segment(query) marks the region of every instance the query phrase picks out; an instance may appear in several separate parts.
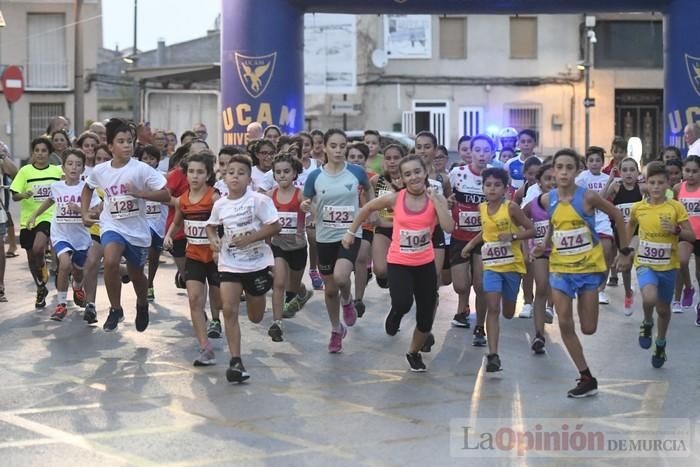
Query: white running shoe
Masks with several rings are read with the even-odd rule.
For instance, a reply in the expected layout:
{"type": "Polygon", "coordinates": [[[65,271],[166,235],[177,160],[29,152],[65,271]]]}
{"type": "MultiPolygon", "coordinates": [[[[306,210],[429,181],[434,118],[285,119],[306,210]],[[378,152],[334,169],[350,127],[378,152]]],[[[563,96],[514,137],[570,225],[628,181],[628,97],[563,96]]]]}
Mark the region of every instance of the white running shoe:
{"type": "Polygon", "coordinates": [[[671,305],[671,309],[672,313],[677,313],[675,314],[683,313],[684,311],[682,306],[681,301],[673,301],[671,305]]]}
{"type": "Polygon", "coordinates": [[[554,316],[554,308],[550,306],[547,306],[545,310],[545,323],[550,324],[552,324],[554,316]]]}
{"type": "Polygon", "coordinates": [[[522,308],[519,313],[519,318],[524,318],[528,319],[532,317],[533,308],[533,304],[524,304],[522,308]]]}
{"type": "Polygon", "coordinates": [[[600,291],[598,295],[599,297],[599,304],[609,304],[610,302],[609,298],[605,292],[606,291],[600,291]]]}

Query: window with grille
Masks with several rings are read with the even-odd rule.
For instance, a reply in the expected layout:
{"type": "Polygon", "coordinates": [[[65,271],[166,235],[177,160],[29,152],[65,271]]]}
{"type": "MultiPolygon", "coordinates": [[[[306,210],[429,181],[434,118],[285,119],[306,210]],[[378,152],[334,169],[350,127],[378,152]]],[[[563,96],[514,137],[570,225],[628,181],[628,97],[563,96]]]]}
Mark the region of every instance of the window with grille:
{"type": "Polygon", "coordinates": [[[66,42],[65,14],[42,14],[28,13],[27,20],[28,61],[25,65],[26,85],[28,89],[67,89],[69,85],[69,65],[67,61],[66,42]]]}
{"type": "Polygon", "coordinates": [[[507,126],[515,128],[519,132],[525,129],[531,129],[537,134],[539,142],[539,134],[541,126],[541,114],[542,106],[538,104],[512,104],[505,106],[505,115],[507,119],[507,126]]]}
{"type": "Polygon", "coordinates": [[[30,120],[29,125],[31,139],[45,134],[47,128],[51,119],[56,116],[64,115],[65,112],[64,103],[30,103],[30,120]]]}
{"type": "Polygon", "coordinates": [[[538,26],[536,17],[510,17],[510,59],[536,59],[538,52],[538,26]]]}

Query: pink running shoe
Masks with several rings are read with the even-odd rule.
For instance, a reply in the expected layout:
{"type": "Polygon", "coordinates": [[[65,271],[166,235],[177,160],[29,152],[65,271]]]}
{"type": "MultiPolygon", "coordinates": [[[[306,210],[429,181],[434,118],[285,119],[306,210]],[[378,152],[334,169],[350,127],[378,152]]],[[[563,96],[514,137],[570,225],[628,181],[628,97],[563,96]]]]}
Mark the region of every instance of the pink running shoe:
{"type": "Polygon", "coordinates": [[[624,312],[625,316],[631,316],[633,312],[632,307],[634,300],[634,299],[633,295],[625,295],[624,300],[624,308],[625,308],[624,312]]]}
{"type": "Polygon", "coordinates": [[[323,290],[324,286],[323,281],[318,270],[309,270],[309,275],[311,279],[314,290],[323,290]]]}
{"type": "Polygon", "coordinates": [[[342,305],[343,313],[343,320],[348,327],[352,327],[355,323],[357,319],[357,312],[352,298],[349,303],[342,305]]]}
{"type": "Polygon", "coordinates": [[[337,332],[336,331],[332,331],[330,340],[328,345],[328,349],[329,353],[341,353],[343,349],[342,348],[342,340],[346,337],[347,333],[347,328],[341,324],[341,331],[337,332]]]}
{"type": "Polygon", "coordinates": [[[685,288],[684,287],[682,295],[681,304],[683,308],[688,308],[692,307],[694,300],[694,295],[695,291],[693,287],[689,289],[685,288]]]}

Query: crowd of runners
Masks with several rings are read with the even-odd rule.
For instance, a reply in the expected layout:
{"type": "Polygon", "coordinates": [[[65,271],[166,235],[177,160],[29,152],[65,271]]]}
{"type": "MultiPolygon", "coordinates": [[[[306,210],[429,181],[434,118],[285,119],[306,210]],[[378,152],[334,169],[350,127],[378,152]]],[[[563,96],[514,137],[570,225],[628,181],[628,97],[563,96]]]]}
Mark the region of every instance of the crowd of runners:
{"type": "MultiPolygon", "coordinates": [[[[436,342],[431,330],[437,312],[453,314],[452,326],[473,329],[472,346],[487,347],[485,372],[502,370],[499,342],[500,318],[533,318],[532,354],[546,353],[547,325],[556,319],[563,342],[580,376],[569,397],[585,397],[597,393],[597,383],[587,363],[574,321],[574,299],[581,334],[593,334],[597,329],[599,305],[611,303],[605,287],[615,287],[622,275],[625,316],[631,316],[635,299],[630,270],[635,269],[642,304],[639,345],[651,351],[651,364],[657,369],[666,363],[667,333],[672,314],[693,309],[695,292],[688,260],[695,254],[695,278],[700,282],[700,156],[681,157],[681,150],[669,146],[642,166],[628,154],[626,141],[615,137],[609,149],[591,146],[581,155],[567,147],[547,156],[537,154],[537,133],[531,130],[506,128],[495,138],[485,135],[463,136],[458,142],[456,162],[431,132],[419,132],[413,148],[383,143],[378,131],[365,130],[363,141],[351,142],[341,129],[287,135],[274,126],[249,125],[246,147],[224,146],[215,154],[208,149],[206,125],[198,124],[181,135],[116,118],[92,124],[85,132],[73,138],[63,117],[56,117],[44,135],[31,141],[31,158],[19,169],[6,146],[0,147],[0,165],[7,193],[0,208],[0,241],[10,246],[0,257],[0,302],[13,302],[15,292],[4,288],[5,258],[17,257],[17,241],[26,254],[28,273],[36,287],[35,309],[44,311],[51,281],[57,294],[50,320],[61,321],[68,315],[68,292],[89,326],[101,322],[104,332],[116,331],[126,315],[121,303],[123,284],[131,283],[136,296],[135,327],[141,333],[149,326],[149,302],[157,299],[154,283],[163,249],[168,251],[176,263],[175,286],[186,290],[193,329],[200,349],[193,365],[214,366],[216,359],[210,339],[226,338],[230,355],[226,376],[231,383],[249,379],[242,360],[239,310],[243,301],[250,322],[262,323],[269,297],[273,316],[266,332],[274,342],[284,341],[284,320],[294,318],[318,289],[323,291],[330,327],[328,352],[341,353],[347,332],[367,312],[380,312],[368,309],[363,301],[368,281],[388,291],[385,332],[394,337],[414,304],[416,325],[405,356],[411,371],[426,372],[423,356],[436,342]],[[456,311],[439,306],[439,288],[450,286],[459,299],[456,311]],[[109,310],[96,310],[97,289],[106,292],[109,310]],[[19,219],[11,219],[9,202],[19,203],[19,219]],[[104,288],[98,286],[99,270],[103,270],[104,288]],[[521,291],[523,306],[515,310],[521,291]]],[[[692,139],[700,130],[694,127],[685,129],[692,139]]],[[[694,321],[700,327],[700,303],[694,321]]]]}

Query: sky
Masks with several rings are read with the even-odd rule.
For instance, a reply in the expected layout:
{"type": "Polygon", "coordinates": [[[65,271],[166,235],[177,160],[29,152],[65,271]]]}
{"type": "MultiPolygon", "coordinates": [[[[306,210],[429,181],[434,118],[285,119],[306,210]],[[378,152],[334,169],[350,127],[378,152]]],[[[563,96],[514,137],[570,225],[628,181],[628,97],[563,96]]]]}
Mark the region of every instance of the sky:
{"type": "MultiPolygon", "coordinates": [[[[164,39],[167,45],[185,41],[199,37],[204,36],[209,29],[213,29],[215,20],[221,9],[221,0],[138,0],[138,16],[137,45],[138,49],[143,51],[156,49],[158,39],[164,39]]],[[[133,43],[133,14],[134,0],[102,0],[102,12],[103,44],[105,48],[113,49],[118,45],[120,50],[132,47],[133,43]]]]}

